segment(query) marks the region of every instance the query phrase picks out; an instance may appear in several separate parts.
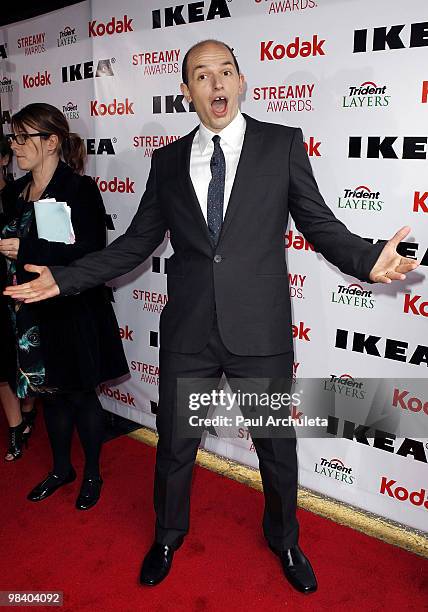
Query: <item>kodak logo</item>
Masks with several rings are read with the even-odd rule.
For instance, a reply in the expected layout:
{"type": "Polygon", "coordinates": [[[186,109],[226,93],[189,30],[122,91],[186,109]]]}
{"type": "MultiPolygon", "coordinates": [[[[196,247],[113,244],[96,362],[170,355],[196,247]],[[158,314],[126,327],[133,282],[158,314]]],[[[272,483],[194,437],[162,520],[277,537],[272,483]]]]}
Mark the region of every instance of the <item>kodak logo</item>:
{"type": "Polygon", "coordinates": [[[91,116],[103,116],[107,115],[111,116],[118,115],[127,115],[134,114],[133,104],[127,97],[124,102],[120,102],[115,98],[110,104],[101,103],[97,100],[90,101],[90,112],[91,116]]]}
{"type": "Polygon", "coordinates": [[[311,41],[302,41],[298,35],[293,41],[286,45],[281,43],[275,44],[273,40],[263,41],[260,44],[260,60],[263,61],[267,60],[271,61],[284,59],[286,57],[289,59],[293,59],[299,56],[302,57],[325,55],[323,48],[326,39],[319,40],[317,35],[314,34],[311,41]]]}
{"type": "Polygon", "coordinates": [[[89,22],[89,37],[101,37],[105,35],[110,35],[129,32],[133,31],[132,23],[134,19],[131,19],[125,14],[122,19],[116,19],[116,17],[112,17],[110,21],[106,24],[102,22],[97,22],[97,20],[93,20],[89,22]]]}

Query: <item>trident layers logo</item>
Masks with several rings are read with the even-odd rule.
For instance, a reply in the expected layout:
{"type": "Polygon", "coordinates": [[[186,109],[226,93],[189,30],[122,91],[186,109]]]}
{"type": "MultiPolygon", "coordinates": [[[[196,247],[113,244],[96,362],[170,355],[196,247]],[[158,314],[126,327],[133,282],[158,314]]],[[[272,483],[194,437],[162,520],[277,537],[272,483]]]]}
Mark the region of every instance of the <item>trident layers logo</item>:
{"type": "Polygon", "coordinates": [[[323,457],[321,457],[319,462],[316,462],[314,466],[314,472],[323,476],[351,486],[355,484],[355,477],[352,473],[352,467],[346,465],[341,459],[337,458],[328,459],[323,457]]]}
{"type": "Polygon", "coordinates": [[[364,185],[360,185],[352,189],[344,189],[343,196],[338,198],[338,208],[356,211],[381,212],[384,203],[381,198],[380,192],[372,189],[364,185]]]}
{"type": "Polygon", "coordinates": [[[331,374],[329,379],[324,380],[324,390],[328,392],[343,396],[364,400],[366,392],[364,389],[364,385],[362,381],[355,380],[350,374],[345,373],[339,376],[331,374]]]}
{"type": "Polygon", "coordinates": [[[0,94],[3,94],[12,93],[14,88],[12,80],[7,76],[6,77],[5,75],[0,77],[0,94]]]}
{"type": "Polygon", "coordinates": [[[79,112],[78,105],[71,101],[70,100],[67,104],[62,106],[62,110],[65,117],[69,120],[78,119],[79,117],[79,112]]]}
{"type": "Polygon", "coordinates": [[[77,41],[76,29],[69,26],[67,26],[62,30],[60,31],[57,40],[57,46],[60,47],[76,43],[77,41]]]}
{"type": "Polygon", "coordinates": [[[332,292],[331,302],[336,304],[365,309],[373,309],[375,306],[375,302],[372,291],[366,290],[360,285],[355,283],[347,286],[340,284],[336,287],[338,288],[332,292]]]}
{"type": "Polygon", "coordinates": [[[343,96],[342,103],[342,108],[364,108],[385,107],[389,105],[391,96],[386,94],[387,86],[385,85],[379,86],[375,83],[371,81],[366,81],[357,86],[353,85],[348,88],[348,94],[343,96]]]}

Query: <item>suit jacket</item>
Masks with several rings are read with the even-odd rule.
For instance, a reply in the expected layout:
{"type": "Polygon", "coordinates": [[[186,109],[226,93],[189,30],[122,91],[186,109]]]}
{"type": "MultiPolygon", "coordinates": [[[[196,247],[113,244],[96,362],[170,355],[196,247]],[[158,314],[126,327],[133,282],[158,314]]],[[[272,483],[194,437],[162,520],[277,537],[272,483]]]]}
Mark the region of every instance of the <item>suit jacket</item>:
{"type": "Polygon", "coordinates": [[[247,123],[243,145],[234,183],[217,247],[213,247],[189,174],[191,145],[197,128],[186,136],[154,152],[146,189],[136,213],[127,231],[105,250],[87,256],[66,268],[51,268],[62,294],[72,294],[130,271],[148,257],[163,240],[168,228],[174,253],[167,265],[168,301],[161,315],[160,330],[161,349],[185,353],[200,352],[207,344],[216,310],[220,334],[228,350],[237,355],[272,355],[292,350],[291,313],[287,268],[284,255],[284,233],[290,212],[299,231],[331,262],[345,273],[366,281],[383,245],[372,245],[348,231],[327,206],[319,192],[304,146],[301,129],[260,122],[245,115],[247,123]]]}

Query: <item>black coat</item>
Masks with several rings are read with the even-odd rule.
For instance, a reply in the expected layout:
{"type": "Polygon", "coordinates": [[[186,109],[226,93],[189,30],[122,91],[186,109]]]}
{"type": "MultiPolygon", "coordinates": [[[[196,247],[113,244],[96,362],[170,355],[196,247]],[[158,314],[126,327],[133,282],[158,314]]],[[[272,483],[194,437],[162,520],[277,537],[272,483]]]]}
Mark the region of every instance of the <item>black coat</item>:
{"type": "Polygon", "coordinates": [[[325,203],[314,179],[300,129],[261,122],[246,116],[247,125],[238,167],[218,243],[214,248],[189,175],[191,149],[195,131],[163,148],[154,151],[148,182],[138,210],[125,234],[117,239],[102,253],[92,254],[66,268],[51,269],[62,295],[72,294],[130,271],[148,257],[164,238],[165,230],[169,228],[174,255],[168,261],[168,303],[163,310],[160,321],[160,349],[185,353],[197,353],[205,347],[211,332],[215,311],[221,337],[228,350],[234,354],[259,356],[278,354],[292,350],[291,313],[287,268],[284,256],[284,233],[290,212],[297,228],[327,259],[345,273],[366,281],[384,245],[372,245],[349,231],[335,216],[325,203]]]}
{"type": "MultiPolygon", "coordinates": [[[[111,290],[102,284],[71,298],[58,297],[42,303],[25,305],[34,308],[34,314],[39,326],[43,361],[46,369],[45,386],[57,388],[62,392],[92,390],[101,382],[122,376],[129,371],[123,349],[118,326],[111,302],[111,290]]],[[[76,240],[71,246],[38,238],[35,217],[32,223],[28,236],[20,240],[17,264],[17,282],[25,282],[34,276],[22,269],[25,263],[40,265],[66,265],[88,253],[104,248],[106,241],[105,209],[98,187],[90,177],[77,175],[64,162],[60,162],[49,184],[41,197],[48,197],[67,202],[71,209],[71,214],[76,240]]],[[[19,196],[31,178],[30,173],[16,181],[13,187],[16,201],[22,202],[19,196]]]]}

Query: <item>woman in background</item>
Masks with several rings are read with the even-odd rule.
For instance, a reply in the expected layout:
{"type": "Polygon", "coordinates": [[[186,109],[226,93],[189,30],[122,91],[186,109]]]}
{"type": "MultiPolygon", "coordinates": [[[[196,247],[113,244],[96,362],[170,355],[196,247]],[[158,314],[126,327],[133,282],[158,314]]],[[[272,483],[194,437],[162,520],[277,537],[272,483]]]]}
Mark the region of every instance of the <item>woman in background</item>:
{"type": "MultiPolygon", "coordinates": [[[[24,444],[28,445],[28,440],[32,431],[36,414],[33,399],[27,399],[22,402],[22,414],[19,400],[7,382],[12,380],[15,369],[16,356],[14,347],[15,343],[6,299],[1,295],[1,291],[6,284],[7,274],[7,266],[5,257],[0,257],[0,335],[1,342],[0,359],[0,401],[5,412],[9,427],[9,439],[8,448],[4,460],[10,462],[15,461],[21,457],[24,444]]],[[[13,216],[13,199],[11,195],[12,176],[7,174],[7,168],[11,161],[12,151],[6,137],[0,137],[0,232],[9,219],[13,216]]]]}
{"type": "MultiPolygon", "coordinates": [[[[30,501],[41,501],[77,477],[70,459],[72,432],[76,425],[85,456],[84,475],[76,506],[80,511],[92,507],[99,499],[102,483],[99,467],[99,459],[104,433],[104,414],[96,392],[97,384],[129,373],[109,292],[103,285],[71,297],[52,299],[41,305],[16,302],[12,307],[17,350],[16,390],[19,397],[43,396],[45,419],[53,456],[53,470],[27,495],[30,501]]],[[[33,276],[23,268],[27,262],[45,266],[66,265],[90,252],[104,248],[106,241],[105,208],[97,186],[89,176],[82,176],[85,154],[83,140],[76,134],[70,133],[68,122],[58,109],[48,104],[34,103],[25,107],[12,117],[12,148],[20,168],[29,172],[15,183],[16,219],[4,227],[0,250],[9,260],[8,284],[25,282],[33,276]],[[69,204],[75,237],[75,244],[52,242],[38,237],[34,211],[34,202],[48,197],[69,204]]]]}

